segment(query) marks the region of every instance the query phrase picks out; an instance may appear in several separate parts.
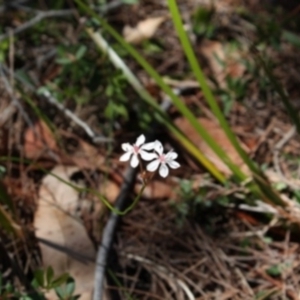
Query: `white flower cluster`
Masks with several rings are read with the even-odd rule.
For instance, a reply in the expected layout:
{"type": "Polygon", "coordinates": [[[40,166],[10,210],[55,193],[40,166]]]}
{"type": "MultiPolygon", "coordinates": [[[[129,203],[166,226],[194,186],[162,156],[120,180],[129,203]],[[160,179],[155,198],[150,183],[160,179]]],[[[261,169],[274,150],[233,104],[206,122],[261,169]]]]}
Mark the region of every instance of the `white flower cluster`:
{"type": "Polygon", "coordinates": [[[126,143],[122,144],[122,149],[126,152],[120,157],[120,161],[126,161],[130,160],[130,165],[134,168],[139,165],[139,156],[146,161],[152,161],[146,166],[147,171],[154,172],[159,168],[159,172],[160,176],[164,178],[168,176],[169,172],[169,168],[176,169],[180,167],[179,163],[174,160],[178,157],[178,154],[172,150],[165,154],[162,143],[157,140],[155,142],[145,143],[145,137],[142,133],[137,139],[133,145],[126,143]],[[152,151],[154,152],[147,152],[152,151]]]}

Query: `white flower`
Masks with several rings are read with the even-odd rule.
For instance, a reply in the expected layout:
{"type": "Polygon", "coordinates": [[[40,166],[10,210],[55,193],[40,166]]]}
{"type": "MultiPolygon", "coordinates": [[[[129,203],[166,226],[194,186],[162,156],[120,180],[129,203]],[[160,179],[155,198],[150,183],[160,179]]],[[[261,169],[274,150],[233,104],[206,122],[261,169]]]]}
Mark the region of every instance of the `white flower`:
{"type": "Polygon", "coordinates": [[[144,144],[145,142],[145,137],[142,133],[137,139],[134,145],[132,145],[128,143],[123,143],[121,146],[125,153],[120,157],[120,161],[128,161],[131,157],[130,164],[132,168],[138,167],[139,161],[138,155],[140,155],[143,160],[149,161],[155,158],[156,158],[156,154],[147,152],[144,150],[153,150],[154,148],[155,142],[148,143],[144,144]]]}
{"type": "Polygon", "coordinates": [[[154,153],[156,159],[147,165],[147,170],[152,172],[157,170],[159,166],[159,172],[160,176],[164,178],[168,176],[169,172],[169,167],[173,169],[176,169],[180,167],[180,164],[174,160],[178,157],[178,154],[176,153],[172,150],[170,151],[166,154],[163,153],[163,147],[161,143],[162,142],[156,141],[154,147],[154,148],[157,153],[154,153]]]}

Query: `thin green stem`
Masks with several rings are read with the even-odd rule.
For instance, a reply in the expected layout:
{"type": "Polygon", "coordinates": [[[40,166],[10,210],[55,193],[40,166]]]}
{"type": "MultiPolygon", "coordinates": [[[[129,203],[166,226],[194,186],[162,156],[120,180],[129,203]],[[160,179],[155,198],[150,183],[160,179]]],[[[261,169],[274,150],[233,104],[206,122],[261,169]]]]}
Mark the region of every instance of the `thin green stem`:
{"type": "Polygon", "coordinates": [[[52,176],[61,182],[67,185],[75,190],[80,193],[84,192],[86,193],[87,192],[92,194],[98,197],[99,201],[100,200],[114,213],[121,216],[126,214],[133,209],[138,202],[146,186],[144,184],[142,187],[139,193],[135,198],[131,205],[127,207],[124,211],[121,211],[117,209],[102,195],[97,191],[93,189],[89,188],[85,188],[79,187],[72,183],[61,178],[57,175],[47,170],[41,166],[36,163],[33,163],[29,160],[22,160],[18,158],[10,157],[6,157],[2,156],[1,158],[0,156],[0,161],[9,161],[20,162],[22,161],[23,163],[30,164],[38,168],[43,172],[48,175],[52,176]]]}

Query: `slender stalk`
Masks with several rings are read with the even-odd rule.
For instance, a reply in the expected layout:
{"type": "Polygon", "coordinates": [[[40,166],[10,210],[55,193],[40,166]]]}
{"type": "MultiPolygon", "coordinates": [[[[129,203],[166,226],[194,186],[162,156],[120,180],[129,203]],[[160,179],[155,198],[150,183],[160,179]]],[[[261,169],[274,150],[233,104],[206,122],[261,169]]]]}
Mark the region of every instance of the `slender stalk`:
{"type": "MultiPolygon", "coordinates": [[[[61,182],[67,185],[77,191],[81,193],[86,193],[87,192],[92,194],[96,196],[114,213],[121,216],[126,214],[133,209],[138,202],[145,188],[145,185],[143,185],[140,192],[135,198],[133,202],[127,208],[123,210],[119,210],[114,207],[106,198],[97,191],[93,189],[89,188],[82,188],[72,183],[61,178],[55,174],[47,170],[41,166],[28,160],[22,160],[18,158],[12,157],[6,157],[2,156],[1,158],[0,156],[0,161],[8,161],[21,162],[29,164],[34,165],[40,170],[46,174],[52,176],[61,182]]],[[[12,229],[16,230],[18,229],[10,219],[8,219],[12,227],[12,229]]],[[[1,210],[1,205],[0,208],[0,218],[2,217],[1,210]]]]}

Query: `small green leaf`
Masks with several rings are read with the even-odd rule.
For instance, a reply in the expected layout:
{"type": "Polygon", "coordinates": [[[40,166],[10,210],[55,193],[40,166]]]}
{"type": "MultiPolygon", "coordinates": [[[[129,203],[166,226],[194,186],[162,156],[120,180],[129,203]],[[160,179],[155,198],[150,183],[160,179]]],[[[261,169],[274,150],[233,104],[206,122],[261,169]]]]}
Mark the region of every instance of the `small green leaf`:
{"type": "Polygon", "coordinates": [[[69,277],[66,284],[64,286],[60,286],[56,288],[55,287],[55,291],[57,295],[60,299],[70,298],[74,292],[75,290],[75,282],[73,278],[69,277]]]}
{"type": "Polygon", "coordinates": [[[5,167],[0,165],[0,179],[2,179],[3,178],[5,173],[6,173],[6,168],[5,167]]]}
{"type": "Polygon", "coordinates": [[[75,282],[73,278],[69,278],[67,283],[66,286],[66,291],[67,295],[71,296],[74,293],[75,289],[75,282]]]}
{"type": "Polygon", "coordinates": [[[55,288],[55,292],[59,299],[64,299],[65,297],[65,292],[63,288],[59,286],[60,287],[55,288]]]}
{"type": "Polygon", "coordinates": [[[295,198],[298,203],[300,203],[300,190],[295,190],[294,193],[295,198]]]}
{"type": "Polygon", "coordinates": [[[46,282],[48,287],[52,286],[51,284],[54,276],[54,272],[52,267],[50,266],[49,266],[46,271],[46,282]]]}
{"type": "Polygon", "coordinates": [[[222,205],[228,205],[230,203],[230,199],[226,196],[220,196],[217,200],[218,203],[222,205]]]}
{"type": "Polygon", "coordinates": [[[272,295],[274,292],[274,290],[263,290],[259,291],[255,296],[255,299],[268,299],[268,297],[272,295]]]}
{"type": "Polygon", "coordinates": [[[34,274],[34,278],[39,286],[41,287],[45,287],[44,280],[45,279],[44,276],[44,271],[41,269],[39,269],[35,271],[34,274]]]}
{"type": "Polygon", "coordinates": [[[4,62],[8,51],[7,51],[9,47],[9,41],[7,40],[3,40],[0,44],[0,63],[4,62]]]}
{"type": "Polygon", "coordinates": [[[79,60],[83,57],[87,50],[87,47],[85,45],[81,45],[77,51],[75,55],[76,59],[79,60]]]}
{"type": "Polygon", "coordinates": [[[33,300],[33,298],[27,295],[24,295],[20,297],[20,300],[33,300]]]}
{"type": "Polygon", "coordinates": [[[113,102],[109,101],[105,109],[104,113],[105,117],[111,120],[111,118],[112,120],[115,114],[114,113],[114,108],[115,106],[113,102]]]}
{"type": "Polygon", "coordinates": [[[53,280],[51,284],[52,288],[56,288],[65,283],[66,283],[67,279],[68,281],[69,275],[70,274],[65,273],[61,275],[60,276],[53,280]]]}
{"type": "Polygon", "coordinates": [[[122,104],[116,104],[115,108],[116,114],[117,115],[121,116],[127,119],[128,119],[128,115],[127,108],[122,104]]]}
{"type": "Polygon", "coordinates": [[[276,190],[281,191],[287,188],[287,184],[283,182],[278,182],[273,185],[274,186],[276,190]]]}
{"type": "Polygon", "coordinates": [[[17,69],[15,73],[16,77],[21,78],[19,79],[30,86],[33,86],[33,82],[29,75],[28,74],[24,69],[17,69]]]}
{"type": "Polygon", "coordinates": [[[282,270],[281,266],[279,265],[274,265],[272,266],[266,270],[267,273],[272,276],[279,276],[281,274],[282,270]]]}
{"type": "Polygon", "coordinates": [[[265,236],[264,238],[263,236],[263,241],[267,244],[268,244],[272,243],[273,239],[271,237],[265,236]]]}
{"type": "Polygon", "coordinates": [[[74,62],[70,59],[66,57],[61,57],[63,58],[57,58],[56,61],[58,64],[64,65],[73,63],[74,62]]]}
{"type": "Polygon", "coordinates": [[[282,38],[286,40],[286,41],[291,43],[293,45],[299,48],[300,48],[300,39],[298,35],[293,33],[290,31],[286,31],[285,29],[282,33],[282,38]]]}
{"type": "Polygon", "coordinates": [[[137,4],[138,2],[138,0],[123,0],[121,1],[125,4],[134,5],[132,4],[137,4]]]}
{"type": "Polygon", "coordinates": [[[43,95],[45,93],[49,93],[49,91],[48,87],[44,86],[42,86],[37,89],[37,94],[39,95],[43,95]]]}
{"type": "Polygon", "coordinates": [[[192,23],[195,34],[200,35],[205,35],[209,38],[213,33],[214,31],[214,27],[212,23],[212,19],[214,12],[213,10],[201,7],[196,10],[192,16],[192,23]]]}

